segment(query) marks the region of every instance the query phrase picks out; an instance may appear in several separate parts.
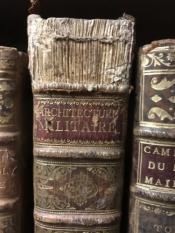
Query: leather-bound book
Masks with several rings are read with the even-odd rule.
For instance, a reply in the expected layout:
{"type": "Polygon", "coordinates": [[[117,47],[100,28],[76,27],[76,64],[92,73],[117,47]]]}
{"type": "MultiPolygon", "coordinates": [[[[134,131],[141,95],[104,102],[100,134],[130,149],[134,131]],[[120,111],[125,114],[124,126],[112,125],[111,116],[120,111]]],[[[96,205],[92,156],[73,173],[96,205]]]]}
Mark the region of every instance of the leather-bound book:
{"type": "Polygon", "coordinates": [[[133,167],[132,169],[133,173],[131,188],[130,228],[129,232],[134,233],[154,233],[158,232],[163,233],[175,233],[175,40],[168,40],[162,40],[153,42],[149,45],[144,46],[140,51],[139,58],[137,88],[137,102],[136,119],[134,131],[133,167]]]}
{"type": "Polygon", "coordinates": [[[20,126],[18,123],[20,115],[20,95],[19,95],[22,73],[24,66],[23,57],[24,55],[15,48],[8,47],[4,47],[0,46],[0,232],[5,233],[20,233],[21,231],[21,202],[21,162],[20,143],[19,139],[20,133],[20,126]]]}
{"type": "Polygon", "coordinates": [[[134,22],[132,17],[124,16],[116,20],[104,20],[100,19],[90,20],[63,18],[53,18],[43,19],[37,15],[30,15],[28,19],[29,50],[29,67],[32,79],[32,85],[34,97],[34,124],[33,129],[34,151],[34,193],[35,207],[34,212],[36,233],[81,232],[119,232],[121,209],[123,172],[124,145],[126,130],[127,106],[130,88],[129,83],[129,72],[131,65],[133,45],[133,32],[134,22]]]}

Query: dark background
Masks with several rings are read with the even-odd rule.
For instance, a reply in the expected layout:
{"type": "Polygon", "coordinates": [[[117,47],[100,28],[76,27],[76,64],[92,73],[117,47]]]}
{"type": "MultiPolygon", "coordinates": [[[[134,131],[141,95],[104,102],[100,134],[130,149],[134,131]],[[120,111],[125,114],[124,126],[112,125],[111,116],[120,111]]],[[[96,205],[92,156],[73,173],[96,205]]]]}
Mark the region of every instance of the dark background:
{"type": "MultiPolygon", "coordinates": [[[[50,16],[84,18],[111,18],[115,19],[122,16],[123,12],[133,15],[136,19],[136,39],[135,54],[137,54],[138,47],[151,42],[151,41],[166,38],[175,38],[175,0],[92,0],[40,0],[40,5],[36,5],[35,12],[40,13],[42,17],[46,18],[50,16]]],[[[30,80],[30,76],[28,74],[23,83],[22,93],[23,99],[22,107],[23,115],[22,129],[23,137],[23,151],[22,155],[23,159],[23,171],[25,171],[22,186],[24,199],[23,208],[23,233],[32,233],[33,223],[32,219],[33,203],[33,199],[32,195],[33,191],[32,184],[32,103],[32,96],[30,80]]],[[[0,0],[0,45],[13,46],[23,51],[27,51],[27,21],[28,9],[30,5],[29,1],[25,0],[0,0]]],[[[128,206],[127,202],[128,198],[128,188],[131,166],[132,133],[133,121],[133,117],[135,93],[133,92],[130,99],[129,116],[128,120],[129,124],[127,143],[126,147],[127,151],[125,171],[125,180],[124,201],[123,210],[124,216],[122,226],[122,233],[126,231],[128,206]]],[[[136,56],[135,56],[132,74],[132,85],[135,86],[136,68],[136,56]]]]}
{"type": "MultiPolygon", "coordinates": [[[[50,16],[64,17],[89,18],[111,18],[115,19],[121,16],[125,12],[132,15],[136,18],[136,35],[137,47],[154,40],[165,38],[171,38],[175,37],[175,32],[174,28],[175,20],[175,1],[171,0],[40,0],[40,14],[46,18],[50,16]]],[[[27,50],[26,19],[28,14],[29,0],[0,0],[0,27],[1,31],[0,36],[0,44],[3,45],[15,46],[23,50],[27,50]]]]}

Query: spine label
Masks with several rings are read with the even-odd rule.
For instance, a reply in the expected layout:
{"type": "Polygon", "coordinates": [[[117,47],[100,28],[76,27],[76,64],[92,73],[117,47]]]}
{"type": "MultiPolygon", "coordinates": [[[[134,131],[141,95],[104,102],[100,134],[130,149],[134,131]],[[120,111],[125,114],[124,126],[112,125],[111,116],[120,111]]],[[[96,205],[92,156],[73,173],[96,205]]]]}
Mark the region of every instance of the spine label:
{"type": "Polygon", "coordinates": [[[137,182],[139,183],[147,185],[151,185],[165,188],[174,189],[175,187],[175,145],[174,143],[166,142],[149,141],[139,140],[138,143],[138,152],[139,156],[138,161],[138,168],[137,175],[138,173],[137,182]]]}
{"type": "Polygon", "coordinates": [[[101,96],[99,97],[85,97],[81,96],[77,97],[76,96],[66,97],[42,97],[36,96],[34,102],[34,138],[35,142],[48,143],[73,144],[77,143],[81,144],[103,144],[116,145],[116,143],[121,143],[124,135],[123,134],[126,123],[125,116],[126,118],[126,104],[122,97],[113,97],[105,98],[101,96]]]}

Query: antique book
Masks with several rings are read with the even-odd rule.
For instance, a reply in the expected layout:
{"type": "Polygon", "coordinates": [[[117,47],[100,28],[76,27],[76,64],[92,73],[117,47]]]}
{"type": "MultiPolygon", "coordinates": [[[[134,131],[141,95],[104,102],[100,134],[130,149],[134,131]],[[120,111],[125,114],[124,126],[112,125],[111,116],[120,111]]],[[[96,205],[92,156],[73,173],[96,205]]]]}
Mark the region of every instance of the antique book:
{"type": "Polygon", "coordinates": [[[0,46],[0,232],[5,233],[20,233],[21,219],[22,218],[20,209],[21,203],[21,175],[20,177],[21,171],[20,164],[21,158],[19,137],[20,135],[20,127],[18,123],[18,119],[20,118],[20,108],[19,103],[20,99],[19,90],[21,81],[22,73],[24,69],[24,65],[23,60],[24,54],[18,51],[16,48],[0,46]]]}
{"type": "Polygon", "coordinates": [[[130,202],[131,206],[130,213],[130,221],[129,232],[134,233],[154,233],[158,232],[165,233],[175,233],[175,139],[175,54],[175,40],[167,40],[154,41],[149,45],[144,46],[140,49],[137,86],[137,106],[134,132],[133,165],[132,171],[133,173],[131,185],[131,198],[130,202]]]}
{"type": "Polygon", "coordinates": [[[77,232],[119,232],[121,209],[123,170],[124,145],[126,130],[127,106],[130,89],[129,74],[132,59],[134,24],[134,19],[130,16],[125,15],[117,20],[108,20],[96,19],[92,20],[65,18],[53,18],[43,19],[37,15],[30,15],[28,19],[29,53],[29,67],[32,79],[32,85],[34,97],[34,124],[33,129],[34,151],[34,194],[35,206],[34,213],[36,233],[77,232]]]}

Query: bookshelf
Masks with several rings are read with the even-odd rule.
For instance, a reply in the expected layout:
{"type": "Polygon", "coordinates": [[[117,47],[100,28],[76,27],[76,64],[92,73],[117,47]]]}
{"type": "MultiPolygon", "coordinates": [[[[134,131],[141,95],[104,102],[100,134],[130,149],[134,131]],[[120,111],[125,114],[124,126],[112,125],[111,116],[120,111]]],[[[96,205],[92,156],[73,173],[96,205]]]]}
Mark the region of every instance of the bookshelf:
{"type": "MultiPolygon", "coordinates": [[[[125,12],[132,15],[136,18],[136,42],[135,51],[137,52],[139,46],[146,44],[154,40],[169,38],[175,38],[175,32],[174,28],[175,20],[175,16],[174,12],[175,6],[175,1],[170,0],[164,1],[156,0],[152,1],[128,0],[80,0],[66,0],[62,1],[54,0],[40,0],[40,13],[42,17],[46,18],[51,16],[58,17],[92,18],[118,18],[125,12]]],[[[32,213],[33,202],[32,199],[32,144],[32,97],[29,74],[24,80],[22,92],[23,96],[22,110],[24,115],[22,123],[23,135],[24,135],[23,150],[23,165],[25,169],[24,192],[25,200],[23,208],[24,218],[24,233],[31,233],[33,228],[32,213]]],[[[0,37],[0,45],[9,46],[13,46],[23,51],[27,51],[27,30],[26,26],[27,22],[28,9],[30,4],[28,0],[1,0],[0,7],[0,26],[1,30],[0,37]]],[[[125,181],[126,186],[124,198],[124,203],[126,203],[128,198],[128,186],[131,163],[131,144],[132,138],[131,134],[132,130],[133,115],[134,91],[131,95],[129,114],[129,136],[127,142],[128,153],[126,159],[126,176],[125,181]]],[[[127,212],[127,205],[123,207],[125,216],[123,222],[122,232],[126,232],[127,212]]],[[[135,55],[132,74],[132,83],[135,87],[136,63],[136,57],[135,55]]]]}

